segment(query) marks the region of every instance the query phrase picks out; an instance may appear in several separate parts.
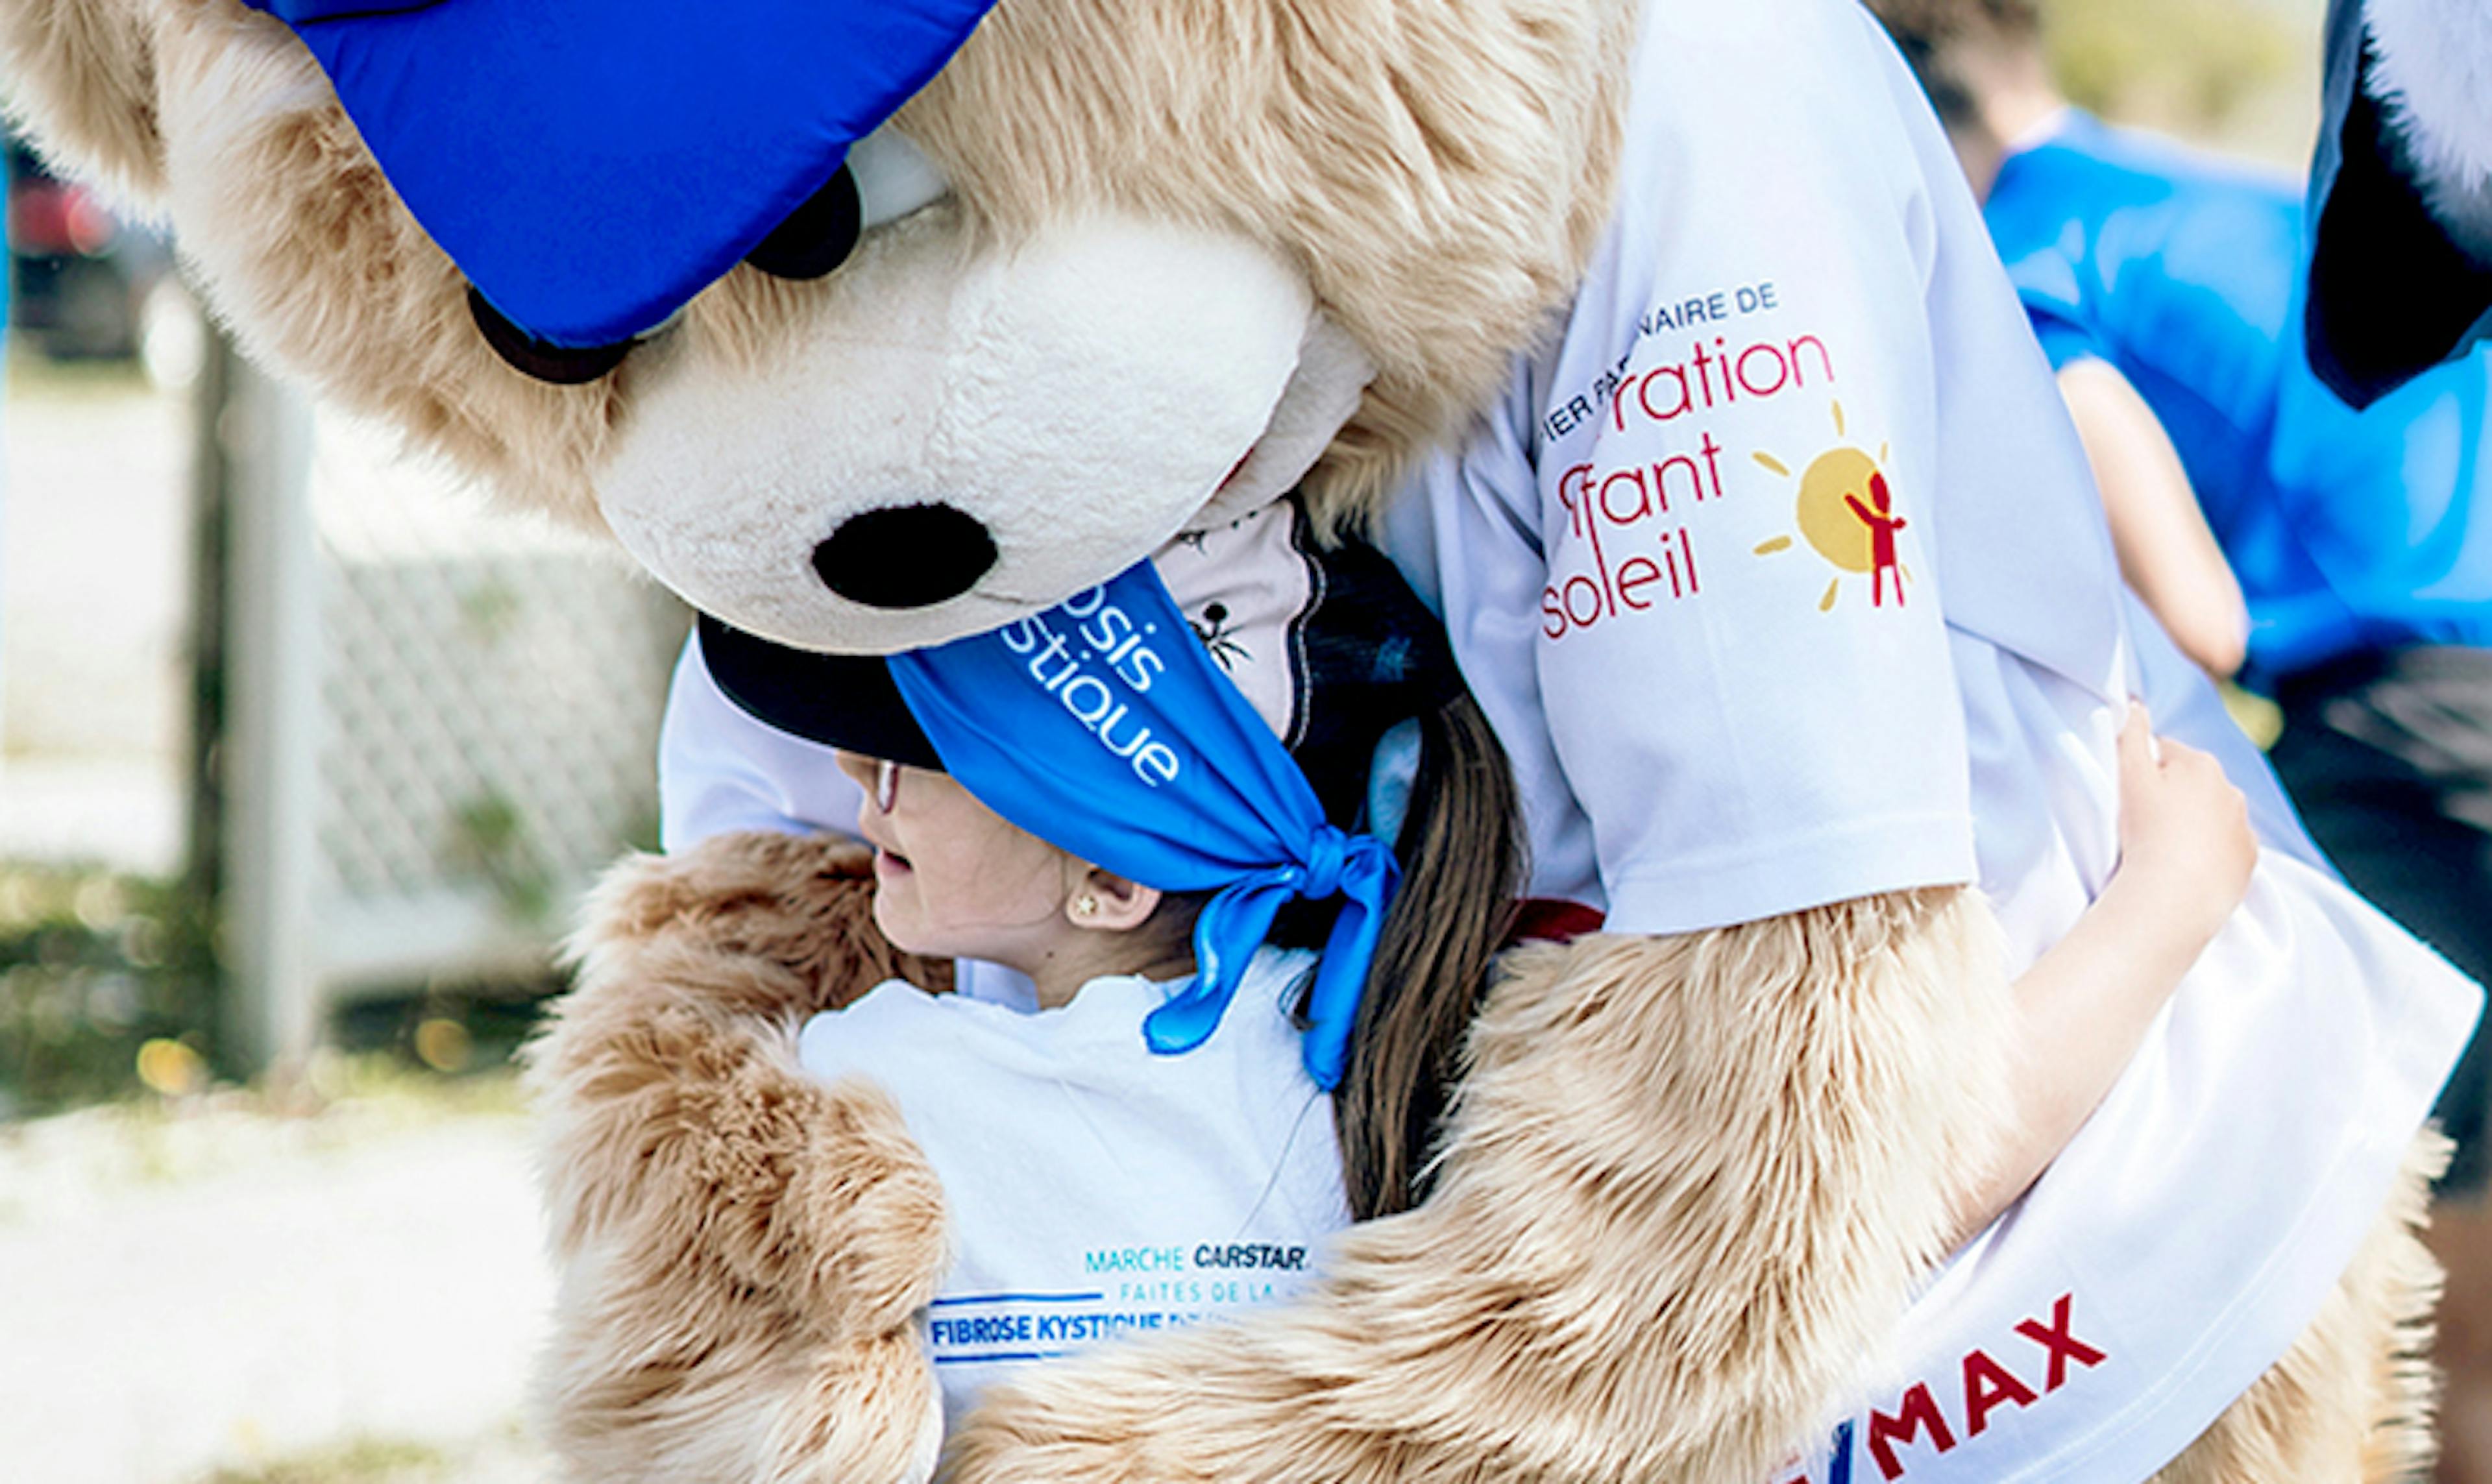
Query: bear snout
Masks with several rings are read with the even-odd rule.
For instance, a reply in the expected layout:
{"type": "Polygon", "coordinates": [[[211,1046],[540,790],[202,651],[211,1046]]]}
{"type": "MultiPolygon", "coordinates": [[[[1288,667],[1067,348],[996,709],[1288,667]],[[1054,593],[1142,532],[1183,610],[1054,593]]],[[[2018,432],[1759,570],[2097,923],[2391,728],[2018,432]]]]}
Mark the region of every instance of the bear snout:
{"type": "Polygon", "coordinates": [[[812,564],[820,580],[835,595],[866,607],[883,609],[914,609],[934,606],[965,593],[995,565],[998,553],[991,533],[979,519],[949,504],[935,503],[889,507],[864,512],[846,520],[813,550],[812,564]]]}

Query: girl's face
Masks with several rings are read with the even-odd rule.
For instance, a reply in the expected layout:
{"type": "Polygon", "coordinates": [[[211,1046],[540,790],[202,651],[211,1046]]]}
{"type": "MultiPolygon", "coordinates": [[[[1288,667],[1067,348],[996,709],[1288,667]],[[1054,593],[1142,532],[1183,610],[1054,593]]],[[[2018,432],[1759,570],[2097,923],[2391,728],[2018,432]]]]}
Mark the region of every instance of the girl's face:
{"type": "Polygon", "coordinates": [[[875,916],[885,936],[905,951],[934,957],[969,957],[1019,966],[1049,954],[1068,928],[1067,904],[1085,870],[1074,857],[1003,820],[945,774],[903,766],[843,752],[838,764],[866,790],[858,831],[876,849],[875,916]]]}

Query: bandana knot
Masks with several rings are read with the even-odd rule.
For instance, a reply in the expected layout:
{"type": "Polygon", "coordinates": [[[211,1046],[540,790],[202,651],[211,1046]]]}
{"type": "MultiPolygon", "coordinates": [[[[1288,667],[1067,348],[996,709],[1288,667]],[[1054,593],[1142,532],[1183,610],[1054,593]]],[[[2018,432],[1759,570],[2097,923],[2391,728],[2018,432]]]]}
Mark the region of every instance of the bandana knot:
{"type": "Polygon", "coordinates": [[[1154,568],[1145,561],[1100,587],[992,634],[892,658],[889,675],[949,772],[992,810],[1079,858],[1161,891],[1210,892],[1194,924],[1195,974],[1145,1018],[1142,1034],[1153,1052],[1174,1055],[1210,1038],[1283,907],[1291,900],[1340,903],[1304,997],[1302,1056],[1313,1082],[1329,1091],[1341,1081],[1361,994],[1399,877],[1398,862],[1382,840],[1335,827],[1296,762],[1202,645],[1154,568]]]}
{"type": "Polygon", "coordinates": [[[1317,830],[1309,843],[1307,858],[1300,863],[1296,894],[1307,900],[1323,901],[1341,894],[1352,846],[1351,838],[1327,823],[1317,830]]]}

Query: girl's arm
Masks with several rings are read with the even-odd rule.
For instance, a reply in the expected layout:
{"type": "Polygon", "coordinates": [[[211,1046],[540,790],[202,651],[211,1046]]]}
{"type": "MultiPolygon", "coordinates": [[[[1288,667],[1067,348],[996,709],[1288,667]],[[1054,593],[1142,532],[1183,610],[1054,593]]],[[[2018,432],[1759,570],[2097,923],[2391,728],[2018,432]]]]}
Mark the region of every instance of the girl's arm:
{"type": "Polygon", "coordinates": [[[2249,621],[2242,591],[2205,519],[2176,449],[2152,409],[2120,371],[2099,359],[2082,358],[2062,369],[2057,378],[2098,485],[2122,576],[2187,656],[2218,679],[2238,672],[2245,654],[2249,621]]]}
{"type": "Polygon", "coordinates": [[[1989,1174],[1967,1194],[1959,1237],[1970,1237],[2017,1199],[2070,1141],[2136,1053],[2144,1032],[2243,896],[2258,850],[2242,796],[2210,755],[2151,735],[2146,709],[2134,704],[2120,736],[2121,861],[2105,889],[2065,936],[2016,981],[2015,1098],[2004,1143],[1989,1174]]]}

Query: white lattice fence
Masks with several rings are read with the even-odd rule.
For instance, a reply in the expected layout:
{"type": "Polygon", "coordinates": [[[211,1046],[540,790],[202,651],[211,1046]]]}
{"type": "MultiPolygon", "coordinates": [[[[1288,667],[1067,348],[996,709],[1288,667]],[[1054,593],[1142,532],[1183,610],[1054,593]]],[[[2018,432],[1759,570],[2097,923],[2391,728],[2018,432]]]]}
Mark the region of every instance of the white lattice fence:
{"type": "Polygon", "coordinates": [[[518,550],[496,555],[405,556],[337,561],[324,598],[326,730],[319,773],[320,888],[341,915],[328,956],[332,981],[434,974],[471,961],[536,951],[579,886],[629,843],[654,839],[653,738],[669,661],[682,637],[681,615],[615,568],[583,555],[518,550]]]}
{"type": "Polygon", "coordinates": [[[234,745],[239,747],[235,829],[228,841],[235,968],[246,997],[235,1028],[258,1056],[279,1060],[309,1049],[326,1005],[356,992],[543,969],[584,884],[627,846],[655,839],[654,742],[669,669],[688,622],[683,610],[604,546],[489,510],[439,473],[397,459],[386,435],[338,417],[316,416],[258,382],[237,409],[243,450],[256,455],[258,510],[237,513],[234,745]]]}

